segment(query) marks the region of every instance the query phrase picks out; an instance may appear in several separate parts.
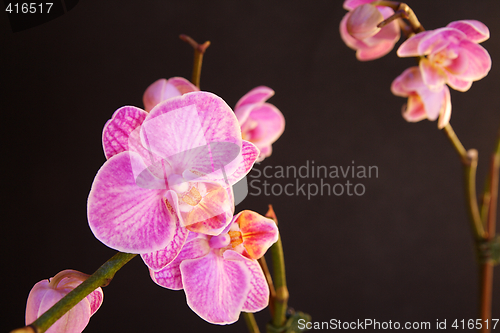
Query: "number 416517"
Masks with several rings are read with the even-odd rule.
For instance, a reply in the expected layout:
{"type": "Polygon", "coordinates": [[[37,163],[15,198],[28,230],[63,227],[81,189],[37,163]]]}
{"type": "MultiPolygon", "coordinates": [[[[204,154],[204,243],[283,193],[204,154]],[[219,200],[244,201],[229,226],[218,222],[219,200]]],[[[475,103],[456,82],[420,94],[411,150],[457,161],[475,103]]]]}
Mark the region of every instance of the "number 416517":
{"type": "Polygon", "coordinates": [[[486,328],[490,328],[495,329],[496,326],[499,320],[500,319],[493,319],[491,320],[491,324],[490,326],[489,320],[473,319],[465,320],[464,319],[460,320],[457,319],[453,322],[452,327],[456,329],[480,329],[484,326],[486,328]]]}
{"type": "Polygon", "coordinates": [[[16,14],[21,13],[25,14],[32,13],[32,14],[37,13],[49,13],[54,3],[9,3],[6,9],[7,12],[16,14]]]}

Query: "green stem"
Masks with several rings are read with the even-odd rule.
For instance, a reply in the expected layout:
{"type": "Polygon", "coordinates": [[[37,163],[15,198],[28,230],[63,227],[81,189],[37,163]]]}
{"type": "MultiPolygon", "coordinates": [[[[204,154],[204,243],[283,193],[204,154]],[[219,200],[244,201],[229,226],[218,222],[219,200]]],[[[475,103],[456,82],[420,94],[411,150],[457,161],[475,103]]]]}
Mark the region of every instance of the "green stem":
{"type": "Polygon", "coordinates": [[[268,285],[270,294],[269,299],[269,309],[272,317],[273,315],[274,317],[274,303],[276,295],[276,293],[273,281],[265,258],[264,256],[260,258],[259,257],[258,261],[264,273],[265,278],[268,285]]]}
{"type": "Polygon", "coordinates": [[[11,333],[23,333],[27,332],[42,333],[44,332],[67,312],[89,294],[99,287],[107,286],[113,278],[116,272],[137,255],[133,254],[118,252],[91,275],[88,279],[84,281],[77,287],[54,305],[31,324],[25,327],[11,331],[11,333]]]}
{"type": "Polygon", "coordinates": [[[202,67],[203,56],[206,50],[210,46],[210,41],[206,41],[206,42],[200,45],[190,37],[181,33],[180,39],[186,42],[192,46],[194,50],[194,60],[193,64],[192,83],[200,89],[201,66],[202,67]]]}
{"type": "Polygon", "coordinates": [[[257,323],[253,314],[253,313],[242,312],[248,329],[250,333],[260,333],[257,323]]]}
{"type": "Polygon", "coordinates": [[[282,243],[280,235],[277,242],[272,245],[271,250],[272,257],[273,263],[273,269],[274,283],[276,294],[274,301],[274,314],[272,321],[273,326],[278,327],[283,327],[286,321],[286,316],[287,306],[289,295],[286,283],[286,279],[284,257],[282,243]]]}
{"type": "Polygon", "coordinates": [[[476,193],[476,174],[478,157],[477,150],[471,149],[467,151],[461,143],[452,128],[450,124],[448,124],[442,129],[459,155],[464,168],[465,180],[465,191],[468,210],[471,223],[471,227],[476,241],[480,241],[484,239],[485,233],[479,210],[476,193]]]}
{"type": "MultiPolygon", "coordinates": [[[[486,241],[490,241],[495,237],[496,229],[497,204],[498,200],[498,189],[500,162],[500,134],[494,152],[491,158],[490,172],[487,183],[487,187],[485,190],[483,197],[483,222],[485,222],[486,234],[486,241]],[[487,198],[488,203],[486,211],[485,208],[485,198],[487,198]]],[[[484,324],[487,319],[490,324],[491,322],[491,310],[492,302],[493,280],[493,273],[494,263],[486,258],[480,265],[480,317],[484,324]]],[[[481,332],[483,333],[487,333],[491,331],[491,325],[483,325],[481,332]]]]}

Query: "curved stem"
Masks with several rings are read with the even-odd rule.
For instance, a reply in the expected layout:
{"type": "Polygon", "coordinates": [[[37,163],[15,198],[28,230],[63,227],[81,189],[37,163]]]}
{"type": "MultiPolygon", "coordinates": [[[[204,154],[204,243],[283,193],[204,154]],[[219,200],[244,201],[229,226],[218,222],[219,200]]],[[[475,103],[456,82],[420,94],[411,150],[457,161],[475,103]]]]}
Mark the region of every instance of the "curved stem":
{"type": "Polygon", "coordinates": [[[210,41],[206,41],[206,42],[200,45],[190,37],[181,33],[180,39],[186,42],[192,46],[194,50],[194,60],[193,64],[192,83],[200,89],[200,80],[202,63],[204,54],[206,50],[210,45],[210,41]]]}
{"type": "Polygon", "coordinates": [[[133,254],[118,252],[98,269],[87,279],[55,304],[31,324],[25,327],[13,330],[11,333],[25,333],[29,332],[34,333],[43,333],[53,324],[67,312],[89,294],[99,287],[107,286],[113,278],[116,272],[138,254],[133,254]]]}
{"type": "Polygon", "coordinates": [[[243,312],[243,314],[245,321],[247,325],[248,331],[251,333],[260,333],[257,323],[253,314],[254,313],[251,313],[243,312]]]}
{"type": "Polygon", "coordinates": [[[476,175],[478,155],[477,150],[474,149],[466,150],[454,132],[450,124],[447,124],[443,129],[443,131],[446,135],[459,155],[464,168],[465,178],[465,191],[469,215],[471,223],[471,227],[476,241],[484,240],[485,233],[479,210],[476,193],[476,175]]]}
{"type": "MultiPolygon", "coordinates": [[[[492,153],[489,178],[487,183],[487,187],[483,196],[483,221],[485,221],[486,235],[486,240],[491,241],[495,236],[498,195],[498,189],[500,162],[500,134],[493,155],[492,153]]],[[[488,258],[481,264],[480,271],[480,279],[481,283],[480,288],[480,316],[484,324],[488,319],[489,326],[483,325],[481,332],[483,333],[487,333],[491,331],[491,310],[492,302],[493,280],[493,273],[494,263],[488,258]]]]}
{"type": "Polygon", "coordinates": [[[396,19],[401,18],[405,20],[410,27],[413,33],[417,33],[421,32],[425,30],[419,21],[417,17],[413,11],[406,3],[402,3],[393,1],[376,1],[371,4],[378,6],[383,6],[392,8],[394,11],[396,13],[386,19],[377,26],[381,28],[396,19]]]}
{"type": "Polygon", "coordinates": [[[276,293],[273,281],[265,258],[264,256],[260,258],[259,257],[258,261],[264,273],[265,278],[269,288],[270,293],[269,300],[269,309],[272,317],[273,315],[274,317],[274,303],[276,295],[276,293]]]}

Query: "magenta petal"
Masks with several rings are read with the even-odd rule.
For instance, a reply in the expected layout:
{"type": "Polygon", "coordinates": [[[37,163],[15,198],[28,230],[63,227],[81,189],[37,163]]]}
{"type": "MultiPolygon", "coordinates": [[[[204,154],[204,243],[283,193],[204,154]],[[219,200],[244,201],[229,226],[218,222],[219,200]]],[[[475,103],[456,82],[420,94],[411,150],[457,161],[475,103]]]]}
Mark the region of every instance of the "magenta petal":
{"type": "Polygon", "coordinates": [[[25,321],[26,325],[30,324],[36,320],[39,316],[38,312],[41,303],[45,294],[49,287],[49,280],[47,279],[39,282],[35,284],[35,285],[31,290],[28,297],[25,316],[25,321]]]}
{"type": "Polygon", "coordinates": [[[340,35],[345,44],[352,49],[356,50],[369,47],[362,41],[356,39],[350,35],[347,29],[347,22],[351,14],[351,12],[347,12],[341,21],[339,29],[340,33],[340,35]]]}
{"type": "Polygon", "coordinates": [[[405,120],[409,122],[417,122],[427,118],[426,110],[422,101],[419,96],[415,95],[411,95],[408,99],[408,103],[404,106],[402,111],[402,115],[405,120]]]}
{"type": "Polygon", "coordinates": [[[438,122],[438,128],[441,129],[445,127],[448,124],[451,117],[451,98],[449,89],[446,85],[444,88],[444,93],[443,102],[444,104],[441,111],[440,110],[440,114],[438,122]]]}
{"type": "Polygon", "coordinates": [[[464,33],[458,30],[451,28],[441,28],[430,32],[426,37],[422,39],[418,46],[418,55],[427,55],[432,53],[436,53],[442,50],[451,44],[458,44],[460,40],[467,38],[464,33]]]}
{"type": "Polygon", "coordinates": [[[371,3],[375,0],[346,0],[345,2],[344,0],[343,8],[350,11],[361,5],[371,3]]]}
{"type": "Polygon", "coordinates": [[[228,176],[228,180],[231,185],[236,183],[248,174],[256,161],[259,155],[259,150],[253,143],[243,140],[242,143],[242,160],[237,169],[234,173],[228,176]]]}
{"type": "MultiPolygon", "coordinates": [[[[167,88],[167,79],[159,79],[150,85],[146,90],[143,96],[143,102],[145,110],[149,112],[152,108],[162,101],[166,99],[165,97],[167,88]]],[[[176,90],[168,92],[171,96],[171,97],[175,96],[179,96],[182,94],[176,90]]]]}
{"type": "Polygon", "coordinates": [[[175,173],[180,174],[188,169],[193,168],[201,173],[206,174],[217,171],[221,174],[220,170],[223,165],[227,173],[233,173],[237,166],[230,163],[237,157],[241,150],[241,131],[237,120],[233,112],[222,99],[213,94],[205,92],[192,92],[179,97],[169,99],[156,106],[150,113],[141,127],[141,136],[144,146],[151,150],[154,154],[166,159],[173,167],[175,173]],[[212,157],[218,152],[218,159],[216,160],[212,157]]]}
{"type": "Polygon", "coordinates": [[[356,55],[357,59],[361,61],[368,61],[377,59],[385,55],[390,52],[393,48],[394,46],[394,42],[390,41],[386,41],[384,42],[378,43],[377,45],[367,48],[362,48],[357,50],[356,55]]]}
{"type": "MultiPolygon", "coordinates": [[[[51,333],[81,333],[87,325],[89,321],[91,313],[90,306],[87,298],[85,298],[81,301],[59,319],[48,329],[44,332],[51,333]]],[[[49,288],[42,299],[38,313],[38,317],[45,312],[64,296],[72,290],[65,290],[67,289],[58,290],[49,288]]]]}
{"type": "Polygon", "coordinates": [[[98,288],[88,295],[86,297],[89,303],[91,312],[90,314],[91,316],[99,309],[103,302],[103,292],[100,286],[99,288],[98,288]]]}
{"type": "Polygon", "coordinates": [[[461,48],[461,52],[460,56],[464,56],[463,54],[465,53],[468,60],[468,65],[466,70],[462,73],[456,75],[458,79],[465,80],[469,80],[476,81],[483,78],[487,75],[491,68],[491,59],[489,53],[483,47],[472,42],[468,40],[464,40],[460,42],[459,47],[461,48]]]}
{"type": "Polygon", "coordinates": [[[163,287],[174,290],[179,290],[183,288],[180,268],[179,267],[183,260],[200,258],[208,254],[210,250],[206,237],[197,237],[198,234],[194,233],[189,233],[188,239],[175,259],[161,270],[155,272],[154,270],[150,269],[150,274],[153,281],[163,287]]]}
{"type": "Polygon", "coordinates": [[[426,109],[427,118],[432,121],[436,120],[445,106],[445,91],[447,90],[449,91],[446,85],[443,85],[441,91],[433,91],[426,89],[419,92],[420,97],[424,105],[425,111],[426,109]]]}
{"type": "Polygon", "coordinates": [[[242,107],[242,106],[265,102],[268,99],[274,95],[274,91],[270,88],[265,86],[260,86],[253,89],[242,97],[237,103],[235,107],[235,111],[236,110],[242,107]]]}
{"type": "Polygon", "coordinates": [[[117,110],[106,124],[103,131],[103,138],[102,136],[104,152],[107,159],[121,152],[129,150],[129,143],[130,137],[134,130],[139,127],[147,116],[147,112],[141,109],[131,106],[126,106],[117,110]]]}
{"type": "Polygon", "coordinates": [[[428,86],[430,90],[439,91],[445,83],[447,78],[446,74],[441,67],[430,61],[426,58],[420,59],[419,65],[420,71],[422,75],[423,82],[428,86]]]}
{"type": "Polygon", "coordinates": [[[281,112],[272,104],[265,103],[254,108],[250,113],[249,118],[259,123],[256,129],[250,130],[248,134],[253,143],[258,146],[263,145],[263,146],[274,143],[279,138],[283,132],[285,127],[285,120],[281,112]]]}
{"type": "MultiPolygon", "coordinates": [[[[133,253],[146,253],[162,249],[171,242],[176,230],[174,213],[168,209],[163,197],[167,190],[145,188],[138,185],[132,169],[133,164],[139,165],[143,162],[138,154],[130,152],[124,152],[110,158],[97,173],[88,198],[88,218],[90,227],[95,236],[106,245],[119,251],[133,253]]],[[[143,164],[145,179],[154,179],[143,164]]]]}
{"type": "Polygon", "coordinates": [[[176,215],[172,214],[175,220],[176,228],[175,233],[170,243],[163,249],[156,251],[148,253],[141,254],[142,259],[148,267],[154,271],[159,271],[170,263],[176,258],[183,247],[188,235],[189,231],[181,225],[179,220],[176,215]]]}
{"type": "Polygon", "coordinates": [[[249,312],[255,312],[259,311],[263,309],[268,306],[269,300],[269,288],[262,269],[257,261],[248,259],[244,261],[251,273],[250,286],[250,290],[245,303],[243,306],[242,311],[249,312]]]}
{"type": "Polygon", "coordinates": [[[471,86],[473,81],[469,80],[461,80],[456,77],[456,76],[449,74],[448,73],[447,83],[450,87],[454,89],[459,91],[464,92],[469,90],[471,86]]]}
{"type": "MultiPolygon", "coordinates": [[[[168,80],[168,84],[174,87],[175,87],[176,90],[182,94],[184,94],[192,92],[199,91],[199,88],[197,87],[189,81],[184,78],[180,77],[173,77],[169,79],[168,80]]],[[[169,96],[167,93],[167,98],[173,97],[175,96],[169,96]]]]}
{"type": "Polygon", "coordinates": [[[411,37],[401,44],[401,45],[397,51],[397,55],[400,57],[413,57],[418,56],[420,55],[418,47],[421,41],[432,33],[432,31],[425,31],[417,34],[411,37]]]}
{"type": "Polygon", "coordinates": [[[487,26],[481,22],[476,20],[463,20],[459,21],[452,22],[446,27],[457,29],[463,32],[467,37],[471,41],[475,43],[480,43],[488,39],[490,36],[489,30],[487,26]]]}
{"type": "Polygon", "coordinates": [[[245,262],[236,252],[230,250],[224,251],[224,257],[219,254],[221,250],[212,250],[209,254],[204,257],[197,259],[186,260],[181,263],[180,268],[182,275],[182,281],[188,304],[192,310],[205,320],[211,323],[218,324],[230,324],[237,321],[250,289],[250,284],[251,274],[245,262]]]}

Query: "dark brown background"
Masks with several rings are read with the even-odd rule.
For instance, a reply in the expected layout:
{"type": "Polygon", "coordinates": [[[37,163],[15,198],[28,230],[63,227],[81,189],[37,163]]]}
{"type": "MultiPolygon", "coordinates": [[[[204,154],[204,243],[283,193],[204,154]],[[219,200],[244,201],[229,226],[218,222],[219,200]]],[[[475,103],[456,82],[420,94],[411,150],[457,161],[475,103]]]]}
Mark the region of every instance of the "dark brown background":
{"type": "MultiPolygon", "coordinates": [[[[6,13],[0,14],[0,52],[2,168],[1,189],[2,224],[1,333],[23,325],[26,298],[33,284],[68,267],[90,273],[115,253],[94,238],[86,221],[86,200],[94,175],[105,160],[101,144],[101,129],[116,109],[124,105],[141,106],[144,88],[160,77],[191,76],[192,50],[177,38],[183,32],[199,41],[212,40],[203,64],[202,89],[216,93],[233,106],[249,89],[262,84],[273,88],[277,93],[270,101],[282,111],[287,121],[285,133],[273,147],[275,153],[260,166],[300,166],[313,159],[316,165],[345,166],[351,165],[378,166],[379,177],[360,181],[367,187],[364,196],[320,196],[308,200],[303,196],[249,196],[236,210],[251,209],[263,214],[271,202],[279,218],[286,259],[291,307],[310,313],[315,321],[373,319],[380,321],[425,321],[448,320],[477,318],[477,278],[471,236],[464,204],[461,166],[455,153],[434,122],[406,123],[399,114],[405,99],[393,96],[389,89],[392,80],[415,61],[411,59],[398,59],[394,51],[382,59],[361,64],[339,38],[338,25],[345,12],[340,1],[254,1],[235,4],[228,1],[85,1],[64,15],[48,23],[17,33],[11,33],[6,13]]],[[[474,84],[468,93],[452,92],[453,111],[451,122],[466,148],[478,148],[480,161],[478,186],[482,188],[489,153],[493,148],[500,117],[500,70],[500,3],[496,0],[485,0],[474,4],[467,0],[409,1],[425,28],[435,29],[457,19],[478,19],[490,27],[492,37],[482,45],[490,52],[494,65],[488,77],[474,84]]],[[[187,307],[183,291],[169,291],[153,284],[141,259],[136,258],[119,272],[110,286],[106,287],[103,306],[91,320],[86,332],[202,331],[207,332],[244,332],[242,321],[224,328],[206,323],[187,307]]],[[[500,272],[496,273],[494,290],[493,318],[500,318],[500,272]]],[[[269,316],[266,310],[256,315],[262,329],[269,316]]],[[[270,179],[270,183],[293,181],[270,179]]],[[[302,181],[318,183],[319,179],[302,181]]]]}

